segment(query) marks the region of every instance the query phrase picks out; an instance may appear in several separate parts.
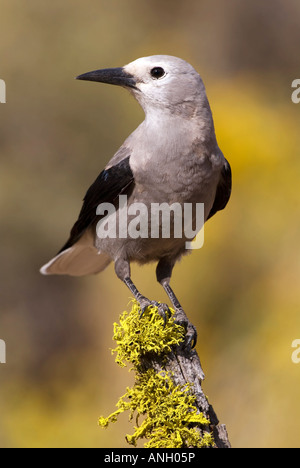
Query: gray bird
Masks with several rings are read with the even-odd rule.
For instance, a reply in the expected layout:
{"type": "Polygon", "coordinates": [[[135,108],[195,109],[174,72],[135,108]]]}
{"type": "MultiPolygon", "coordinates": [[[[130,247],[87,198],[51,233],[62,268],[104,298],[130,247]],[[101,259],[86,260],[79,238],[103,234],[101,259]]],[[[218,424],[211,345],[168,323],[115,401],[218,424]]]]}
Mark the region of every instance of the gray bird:
{"type": "MultiPolygon", "coordinates": [[[[204,203],[204,222],[226,206],[231,195],[231,168],[218,146],[216,139],[213,118],[202,79],[192,66],[185,61],[175,57],[159,55],[139,59],[121,68],[98,70],[81,75],[76,79],[119,85],[129,90],[140,104],[145,112],[145,120],[126,140],[86,193],[79,217],[71,231],[70,238],[57,255],[40,270],[43,275],[56,274],[78,276],[100,273],[114,260],[116,274],[126,285],[139,303],[143,312],[150,305],[156,305],[164,318],[169,311],[168,305],[149,300],[139,292],[131,278],[130,263],[134,261],[143,264],[154,261],[158,262],[156,272],[158,282],[162,285],[174,307],[176,321],[186,327],[186,345],[195,346],[197,336],[195,328],[189,321],[170,285],[170,281],[174,264],[186,253],[186,236],[176,237],[172,229],[168,238],[160,233],[154,239],[152,235],[134,238],[127,236],[98,236],[96,230],[105,214],[96,210],[99,205],[108,203],[115,207],[115,220],[119,227],[121,210],[119,195],[127,196],[127,211],[136,203],[143,204],[149,211],[153,204],[176,204],[183,208],[188,203],[195,207],[197,203],[204,203]]],[[[176,216],[172,211],[170,218],[171,228],[175,226],[176,216]]],[[[150,235],[152,219],[148,219],[150,235]]],[[[128,216],[128,223],[134,218],[128,216]]]]}

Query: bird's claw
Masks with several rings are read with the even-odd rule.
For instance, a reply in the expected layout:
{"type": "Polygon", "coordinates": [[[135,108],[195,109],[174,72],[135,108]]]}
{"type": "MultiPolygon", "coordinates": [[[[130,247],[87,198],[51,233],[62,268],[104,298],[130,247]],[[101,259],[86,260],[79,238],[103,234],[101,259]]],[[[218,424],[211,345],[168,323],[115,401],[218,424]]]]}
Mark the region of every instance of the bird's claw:
{"type": "Polygon", "coordinates": [[[189,347],[192,349],[194,349],[197,343],[197,331],[193,324],[190,322],[188,322],[186,335],[185,338],[185,347],[189,347]]]}
{"type": "MultiPolygon", "coordinates": [[[[192,323],[188,319],[183,309],[176,309],[175,314],[175,323],[181,326],[186,330],[185,339],[183,345],[185,348],[189,348],[193,349],[196,345],[197,341],[197,333],[196,329],[192,323]]],[[[156,301],[150,301],[149,299],[142,297],[139,301],[141,309],[140,318],[142,318],[145,312],[148,307],[156,307],[159,315],[163,318],[164,322],[164,326],[166,326],[167,321],[171,315],[170,309],[168,305],[164,303],[159,303],[156,301]]]]}
{"type": "Polygon", "coordinates": [[[166,326],[167,321],[170,316],[171,316],[171,312],[168,305],[163,303],[159,303],[156,301],[151,301],[145,298],[140,301],[141,310],[140,317],[141,318],[142,318],[147,308],[153,306],[151,307],[156,307],[159,315],[163,318],[164,322],[164,326],[166,326]]]}
{"type": "Polygon", "coordinates": [[[195,347],[197,343],[197,331],[195,327],[188,319],[183,309],[177,309],[175,312],[175,323],[183,327],[186,331],[185,338],[183,346],[186,348],[191,348],[191,349],[195,348],[195,347]]]}

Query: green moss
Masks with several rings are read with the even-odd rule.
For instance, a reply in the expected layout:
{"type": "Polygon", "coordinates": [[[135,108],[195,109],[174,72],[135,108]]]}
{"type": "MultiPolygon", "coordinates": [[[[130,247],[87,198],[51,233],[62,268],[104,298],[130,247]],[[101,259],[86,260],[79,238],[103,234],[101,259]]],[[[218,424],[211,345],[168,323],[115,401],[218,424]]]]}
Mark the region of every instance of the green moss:
{"type": "Polygon", "coordinates": [[[182,327],[174,323],[173,313],[168,319],[165,327],[163,318],[158,315],[156,307],[149,307],[140,319],[140,306],[134,302],[130,313],[124,312],[120,319],[120,324],[114,324],[114,339],[117,343],[117,347],[113,351],[116,355],[116,362],[123,367],[131,363],[136,374],[134,386],[126,391],[117,404],[118,409],[107,418],[100,417],[99,422],[100,426],[107,427],[109,423],[116,422],[119,414],[128,411],[130,420],[136,415],[136,422],[143,415],[143,420],[139,426],[135,427],[133,435],[127,435],[126,438],[129,444],[136,445],[139,439],[148,439],[145,448],[172,448],[195,447],[208,447],[213,445],[213,440],[210,433],[205,433],[202,438],[198,427],[209,425],[209,421],[204,417],[202,413],[198,414],[195,405],[195,397],[192,392],[190,383],[181,387],[175,385],[170,374],[164,370],[156,374],[154,369],[146,369],[143,365],[143,358],[150,355],[160,356],[169,354],[173,347],[178,345],[183,341],[185,332],[182,327]]]}

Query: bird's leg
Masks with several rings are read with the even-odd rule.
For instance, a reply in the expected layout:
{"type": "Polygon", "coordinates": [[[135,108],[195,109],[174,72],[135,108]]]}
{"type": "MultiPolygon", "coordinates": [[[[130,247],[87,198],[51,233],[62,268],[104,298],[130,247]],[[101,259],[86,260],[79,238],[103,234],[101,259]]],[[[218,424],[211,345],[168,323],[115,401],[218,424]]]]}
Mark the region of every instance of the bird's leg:
{"type": "Polygon", "coordinates": [[[181,305],[169,283],[174,265],[175,264],[165,259],[161,259],[157,267],[157,280],[163,287],[172,303],[175,310],[175,322],[178,324],[183,326],[186,330],[185,345],[194,348],[197,342],[197,332],[195,327],[189,320],[181,305]]]}
{"type": "Polygon", "coordinates": [[[170,285],[168,282],[163,282],[162,285],[171,301],[173,306],[175,309],[175,322],[185,327],[186,331],[186,345],[193,348],[196,346],[197,338],[197,332],[194,326],[189,320],[170,285]]]}
{"type": "Polygon", "coordinates": [[[130,265],[128,260],[122,259],[118,259],[115,263],[115,270],[117,275],[125,284],[129,289],[134,296],[137,301],[140,305],[141,309],[141,318],[145,311],[149,306],[153,306],[157,307],[159,313],[163,318],[166,325],[167,318],[170,314],[169,306],[163,303],[159,303],[155,301],[151,301],[140,293],[135,285],[131,279],[130,274],[130,265]]]}
{"type": "Polygon", "coordinates": [[[155,301],[152,301],[147,298],[140,293],[133,282],[130,277],[126,277],[123,281],[132,293],[137,301],[139,302],[141,309],[141,318],[146,310],[149,306],[153,306],[158,308],[158,313],[162,316],[164,320],[164,324],[166,325],[167,319],[170,314],[170,311],[168,305],[163,303],[159,303],[155,301]]]}

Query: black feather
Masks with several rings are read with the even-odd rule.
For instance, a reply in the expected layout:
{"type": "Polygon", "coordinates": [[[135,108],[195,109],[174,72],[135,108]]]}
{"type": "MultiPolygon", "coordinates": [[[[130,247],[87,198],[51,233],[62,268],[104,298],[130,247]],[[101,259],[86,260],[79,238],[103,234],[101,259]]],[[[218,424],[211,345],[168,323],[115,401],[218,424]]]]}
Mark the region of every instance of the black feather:
{"type": "Polygon", "coordinates": [[[229,200],[231,195],[232,183],[232,176],[231,169],[230,165],[227,160],[226,160],[221,173],[221,177],[219,183],[217,187],[214,203],[207,219],[207,220],[214,216],[218,211],[223,210],[226,206],[229,200]]]}
{"type": "Polygon", "coordinates": [[[129,162],[129,156],[116,165],[108,169],[103,170],[95,181],[88,190],[84,198],[83,205],[78,218],[71,231],[70,237],[59,253],[71,247],[79,240],[86,230],[88,228],[96,222],[101,217],[96,215],[96,210],[99,204],[104,203],[111,203],[116,206],[118,201],[117,199],[120,194],[125,194],[129,195],[132,192],[134,184],[134,177],[129,162]]]}

